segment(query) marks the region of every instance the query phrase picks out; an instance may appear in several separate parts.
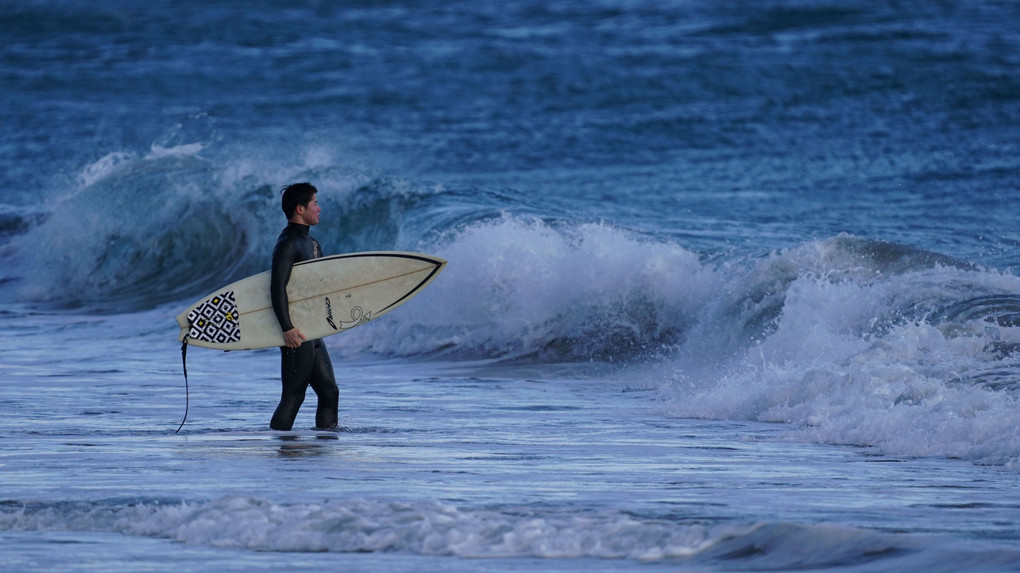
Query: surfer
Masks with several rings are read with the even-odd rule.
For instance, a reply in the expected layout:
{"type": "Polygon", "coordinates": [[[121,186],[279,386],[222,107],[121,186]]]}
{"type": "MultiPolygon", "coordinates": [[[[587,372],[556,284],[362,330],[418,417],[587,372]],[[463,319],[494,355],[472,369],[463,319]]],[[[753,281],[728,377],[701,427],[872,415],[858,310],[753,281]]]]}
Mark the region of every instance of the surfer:
{"type": "Polygon", "coordinates": [[[271,302],[283,332],[285,346],[281,347],[281,368],[282,390],[281,400],[270,422],[271,429],[290,431],[309,385],[317,395],[316,430],[336,430],[338,422],[338,402],[339,394],[330,357],[321,339],[307,340],[303,332],[291,322],[286,287],[290,280],[293,264],[322,256],[320,244],[308,234],[310,227],[318,223],[321,210],[316,199],[317,189],[308,182],[291,184],[282,188],[282,207],[289,223],[280,235],[273,251],[271,275],[271,302]]]}

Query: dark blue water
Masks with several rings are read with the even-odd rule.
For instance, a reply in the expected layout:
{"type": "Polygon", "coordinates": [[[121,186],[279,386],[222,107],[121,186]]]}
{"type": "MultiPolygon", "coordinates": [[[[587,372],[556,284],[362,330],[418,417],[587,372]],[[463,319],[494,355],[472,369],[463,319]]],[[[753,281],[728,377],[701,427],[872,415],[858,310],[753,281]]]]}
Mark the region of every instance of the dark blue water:
{"type": "Polygon", "coordinates": [[[0,539],[22,569],[124,564],[103,558],[143,543],[185,567],[321,567],[455,569],[665,568],[899,570],[1018,567],[1020,332],[1019,234],[1020,6],[1016,2],[606,1],[537,2],[0,2],[0,400],[9,412],[0,428],[0,539]],[[313,233],[329,252],[414,249],[450,260],[440,280],[398,312],[327,343],[343,370],[342,403],[350,431],[329,442],[307,432],[283,437],[264,429],[277,391],[275,353],[192,353],[192,421],[176,436],[183,400],[174,314],[219,285],[264,270],[283,219],[276,190],[304,179],[318,185],[324,220],[313,233]]]}

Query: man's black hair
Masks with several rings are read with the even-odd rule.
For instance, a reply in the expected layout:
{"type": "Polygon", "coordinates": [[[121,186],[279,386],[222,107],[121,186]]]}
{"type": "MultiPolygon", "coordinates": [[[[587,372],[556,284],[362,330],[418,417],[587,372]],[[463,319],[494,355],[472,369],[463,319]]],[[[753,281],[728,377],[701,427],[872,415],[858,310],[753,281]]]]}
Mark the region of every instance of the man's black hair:
{"type": "Polygon", "coordinates": [[[288,220],[294,216],[298,205],[306,206],[313,198],[318,191],[311,183],[304,182],[287,185],[281,188],[282,202],[282,208],[288,220]]]}

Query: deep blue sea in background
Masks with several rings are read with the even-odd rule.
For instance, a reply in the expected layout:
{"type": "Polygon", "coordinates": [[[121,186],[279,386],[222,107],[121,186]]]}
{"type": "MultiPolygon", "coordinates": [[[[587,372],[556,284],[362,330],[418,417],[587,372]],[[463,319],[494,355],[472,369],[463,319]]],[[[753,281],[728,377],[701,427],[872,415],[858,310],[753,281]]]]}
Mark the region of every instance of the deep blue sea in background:
{"type": "Polygon", "coordinates": [[[678,571],[1020,571],[1020,3],[1009,1],[747,0],[443,1],[0,1],[0,549],[9,570],[678,571]],[[323,222],[312,231],[328,254],[367,250],[418,250],[450,260],[445,272],[421,296],[376,322],[327,340],[341,386],[342,433],[313,432],[313,409],[306,402],[293,433],[267,430],[279,392],[277,352],[190,351],[189,421],[176,433],[186,402],[175,314],[221,284],[264,270],[283,221],[277,189],[298,180],[318,186],[323,222]]]}

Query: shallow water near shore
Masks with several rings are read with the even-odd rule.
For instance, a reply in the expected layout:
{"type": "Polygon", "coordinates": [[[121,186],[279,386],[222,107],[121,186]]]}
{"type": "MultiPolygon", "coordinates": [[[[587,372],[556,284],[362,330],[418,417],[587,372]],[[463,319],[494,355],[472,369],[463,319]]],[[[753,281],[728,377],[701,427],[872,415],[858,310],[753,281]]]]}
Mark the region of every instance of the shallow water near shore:
{"type": "MultiPolygon", "coordinates": [[[[175,344],[151,341],[144,349],[128,341],[117,358],[122,367],[162,360],[159,368],[102,371],[109,359],[71,353],[47,364],[44,378],[15,368],[20,355],[30,362],[32,353],[13,349],[23,337],[5,336],[9,386],[4,394],[18,413],[4,421],[3,538],[16,568],[119,564],[132,569],[157,568],[166,562],[193,570],[281,567],[305,570],[338,565],[363,571],[420,568],[427,570],[571,570],[581,566],[603,571],[632,566],[655,569],[773,570],[797,567],[875,570],[952,562],[955,567],[1012,567],[1020,556],[1013,517],[1020,480],[1014,470],[976,465],[967,461],[894,456],[859,447],[804,443],[785,424],[665,418],[661,393],[604,367],[494,365],[485,363],[357,362],[337,366],[343,383],[342,431],[266,431],[263,409],[273,403],[276,352],[226,353],[190,349],[190,416],[180,433],[174,433],[183,405],[183,383],[175,344]]],[[[70,329],[85,334],[103,328],[106,318],[70,329]]],[[[299,416],[297,427],[313,425],[312,409],[299,416]]]]}

